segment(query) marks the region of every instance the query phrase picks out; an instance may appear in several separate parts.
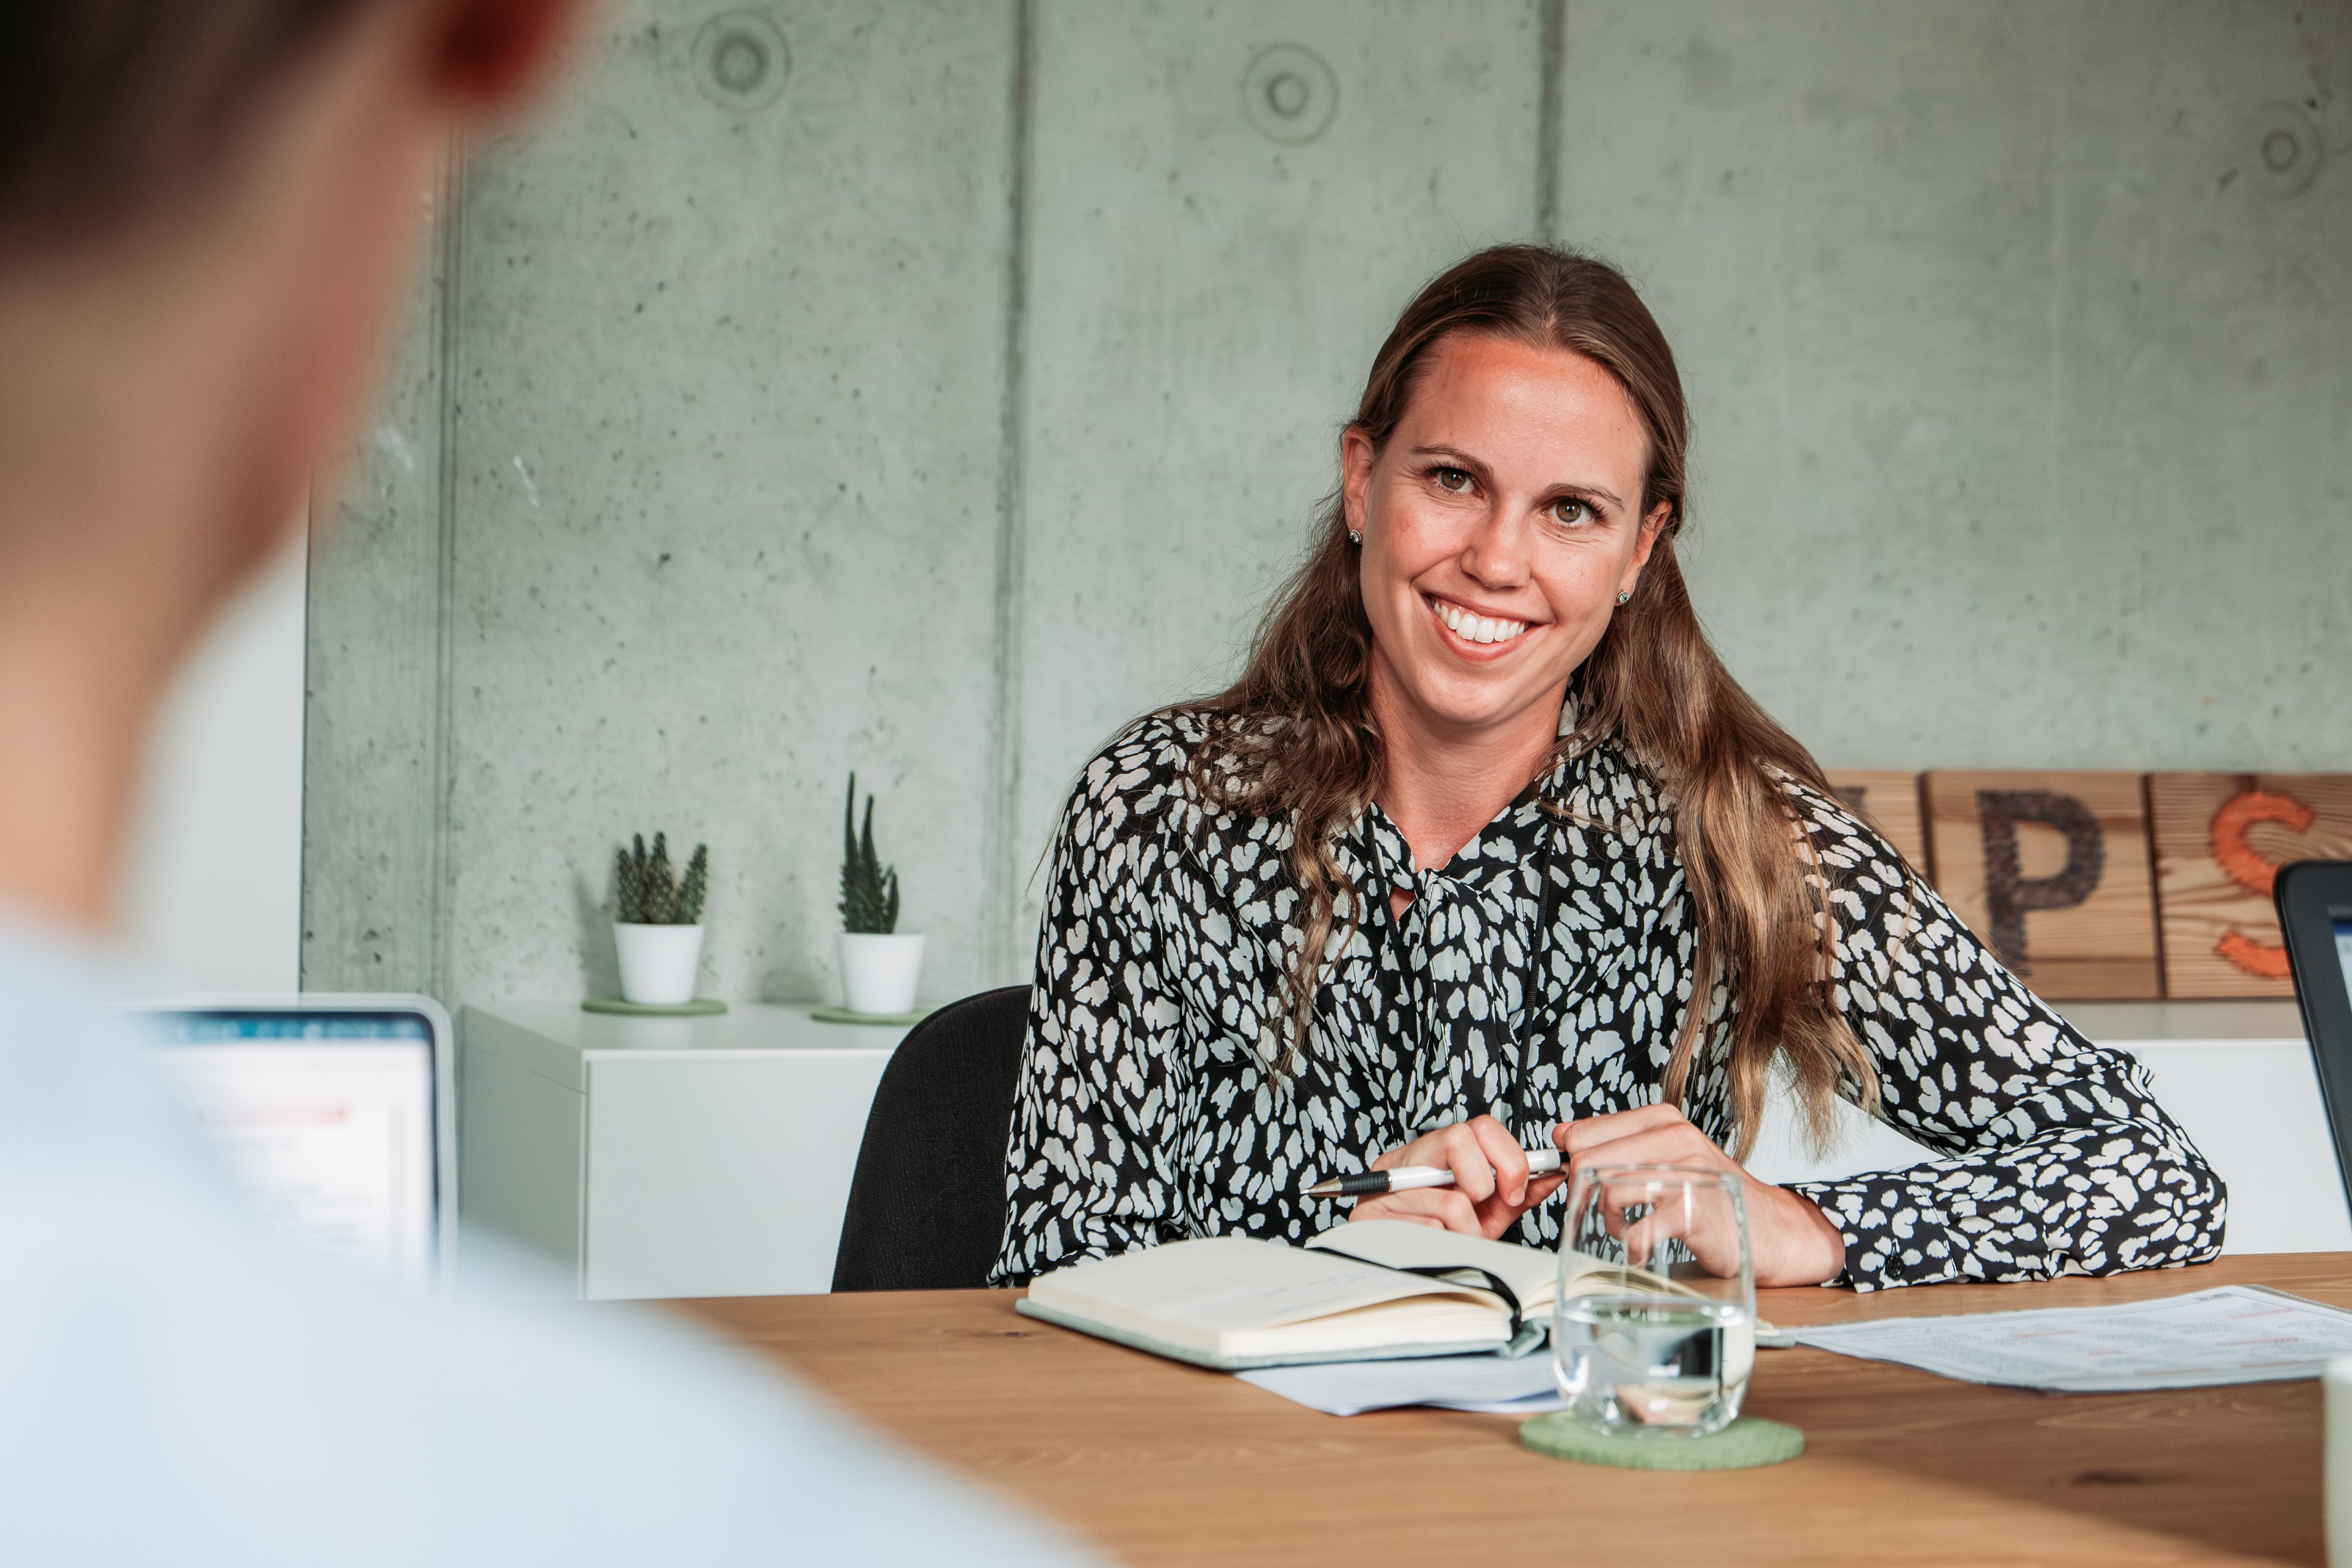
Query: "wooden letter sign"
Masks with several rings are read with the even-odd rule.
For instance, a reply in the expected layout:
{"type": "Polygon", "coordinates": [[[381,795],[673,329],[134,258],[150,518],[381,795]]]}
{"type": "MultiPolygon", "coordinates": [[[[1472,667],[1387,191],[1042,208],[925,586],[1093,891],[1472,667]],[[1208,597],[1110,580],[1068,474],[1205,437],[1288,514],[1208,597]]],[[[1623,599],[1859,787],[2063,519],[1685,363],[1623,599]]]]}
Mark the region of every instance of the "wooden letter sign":
{"type": "Polygon", "coordinates": [[[2155,910],[2150,881],[2148,832],[2140,775],[2135,773],[1937,772],[1925,778],[1937,887],[1973,932],[2036,992],[2048,999],[2144,999],[2160,994],[2155,910]]]}
{"type": "Polygon", "coordinates": [[[2276,868],[2302,858],[2352,858],[2352,775],[2284,775],[2171,773],[2150,775],[2147,786],[2155,847],[2167,994],[2176,997],[2290,997],[2294,994],[2272,899],[2276,868]]]}
{"type": "Polygon", "coordinates": [[[1931,875],[1917,776],[1905,771],[1825,769],[1826,777],[1841,801],[1883,836],[1923,876],[1931,875]]]}

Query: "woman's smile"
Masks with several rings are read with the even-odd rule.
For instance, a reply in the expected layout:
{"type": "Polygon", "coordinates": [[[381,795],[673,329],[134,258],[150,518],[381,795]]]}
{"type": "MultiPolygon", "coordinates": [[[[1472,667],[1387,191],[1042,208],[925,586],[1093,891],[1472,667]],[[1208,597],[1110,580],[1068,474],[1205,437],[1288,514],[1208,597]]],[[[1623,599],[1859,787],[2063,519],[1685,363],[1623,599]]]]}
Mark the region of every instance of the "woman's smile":
{"type": "Polygon", "coordinates": [[[1494,613],[1481,614],[1473,608],[1433,595],[1423,594],[1445,645],[1459,657],[1482,664],[1502,658],[1520,646],[1527,633],[1535,628],[1528,621],[1494,613]]]}

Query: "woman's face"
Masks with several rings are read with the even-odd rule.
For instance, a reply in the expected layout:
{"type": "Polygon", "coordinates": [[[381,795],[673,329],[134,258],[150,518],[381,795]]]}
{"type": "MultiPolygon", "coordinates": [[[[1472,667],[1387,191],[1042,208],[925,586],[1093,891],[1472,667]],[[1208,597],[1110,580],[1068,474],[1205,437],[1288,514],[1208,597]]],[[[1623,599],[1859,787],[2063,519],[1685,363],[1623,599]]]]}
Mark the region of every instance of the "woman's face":
{"type": "Polygon", "coordinates": [[[1440,341],[1402,421],[1378,455],[1362,434],[1349,430],[1343,444],[1343,498],[1350,528],[1361,532],[1361,594],[1376,640],[1374,682],[1435,735],[1454,737],[1555,721],[1564,683],[1601,638],[1620,592],[1632,591],[1668,512],[1663,504],[1646,518],[1639,511],[1648,456],[1647,437],[1631,398],[1599,363],[1568,352],[1465,332],[1440,341]]]}

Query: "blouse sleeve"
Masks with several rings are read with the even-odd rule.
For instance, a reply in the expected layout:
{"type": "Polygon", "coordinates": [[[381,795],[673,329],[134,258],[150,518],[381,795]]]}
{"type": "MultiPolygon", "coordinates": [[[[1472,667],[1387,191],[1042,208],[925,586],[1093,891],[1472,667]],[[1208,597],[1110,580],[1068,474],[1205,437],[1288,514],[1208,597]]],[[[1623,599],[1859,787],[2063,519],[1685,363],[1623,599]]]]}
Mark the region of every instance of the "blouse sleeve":
{"type": "Polygon", "coordinates": [[[1138,772],[1123,773],[1117,749],[1096,760],[1066,812],[1054,851],[1007,1159],[1008,1225],[990,1283],[1016,1286],[1056,1267],[1174,1238],[1180,1086],[1173,1068],[1181,1010],[1162,978],[1149,885],[1161,863],[1156,815],[1138,819],[1159,802],[1135,798],[1138,772]]]}
{"type": "Polygon", "coordinates": [[[2183,1131],[2156,1102],[2147,1068],[2126,1054],[2092,1044],[2023,985],[1877,837],[1831,802],[1800,792],[1828,885],[1836,937],[1830,968],[1832,999],[1876,1064],[1880,1119],[1942,1157],[1904,1170],[1792,1184],[1838,1226],[1846,1239],[1846,1281],[1859,1290],[1958,1280],[2002,1282],[2193,1264],[2219,1254],[2226,1215],[2226,1189],[2183,1131]]]}

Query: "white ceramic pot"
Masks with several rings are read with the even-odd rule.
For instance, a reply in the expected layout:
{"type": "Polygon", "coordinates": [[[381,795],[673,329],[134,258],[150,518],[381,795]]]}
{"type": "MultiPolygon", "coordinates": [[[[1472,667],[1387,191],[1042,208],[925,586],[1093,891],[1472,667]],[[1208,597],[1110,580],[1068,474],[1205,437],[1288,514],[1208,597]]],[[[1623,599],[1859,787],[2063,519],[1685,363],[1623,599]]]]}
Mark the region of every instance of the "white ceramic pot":
{"type": "Polygon", "coordinates": [[[704,926],[615,922],[614,928],[625,1001],[646,1005],[677,1005],[692,1001],[704,926]]]}
{"type": "Polygon", "coordinates": [[[846,1009],[854,1013],[880,1016],[901,1015],[914,1008],[925,939],[921,933],[877,934],[843,932],[838,937],[846,1009]]]}

